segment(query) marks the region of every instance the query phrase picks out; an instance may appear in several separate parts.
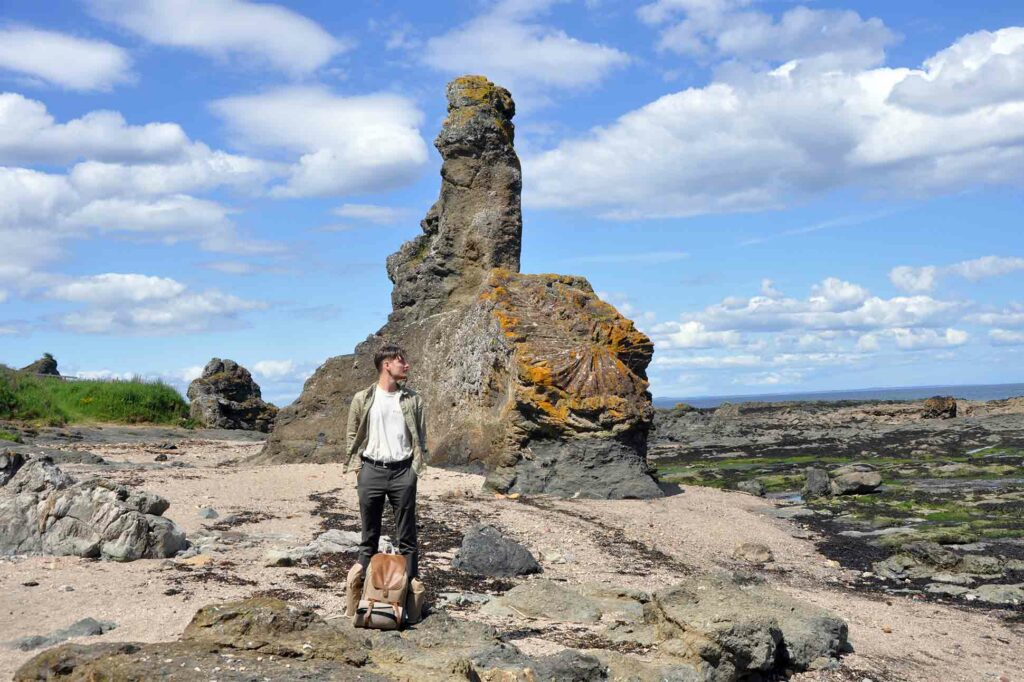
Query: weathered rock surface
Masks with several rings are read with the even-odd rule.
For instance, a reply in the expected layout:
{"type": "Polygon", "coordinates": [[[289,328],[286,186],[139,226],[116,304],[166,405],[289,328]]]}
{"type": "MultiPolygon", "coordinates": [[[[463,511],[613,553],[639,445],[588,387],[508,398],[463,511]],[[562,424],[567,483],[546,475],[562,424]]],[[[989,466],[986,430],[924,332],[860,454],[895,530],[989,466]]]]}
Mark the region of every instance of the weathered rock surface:
{"type": "Polygon", "coordinates": [[[19,370],[24,373],[55,376],[61,376],[58,370],[58,364],[55,358],[49,353],[44,353],[42,357],[19,370]]]}
{"type": "Polygon", "coordinates": [[[38,635],[22,638],[14,642],[15,646],[23,651],[27,651],[39,648],[49,647],[74,637],[97,636],[116,628],[116,623],[109,621],[98,621],[92,618],[83,618],[68,626],[54,631],[45,635],[38,635]]]}
{"type": "Polygon", "coordinates": [[[758,479],[750,479],[737,483],[736,489],[758,497],[763,497],[766,493],[766,488],[763,482],[758,479]]]}
{"type": "Polygon", "coordinates": [[[491,473],[487,483],[498,490],[601,498],[652,497],[662,494],[646,469],[646,438],[653,412],[645,373],[654,349],[650,340],[608,304],[599,299],[585,278],[560,275],[519,274],[522,226],[520,203],[521,171],[514,148],[513,103],[509,92],[476,75],[454,79],[448,86],[448,116],[434,144],[443,158],[441,195],[421,223],[422,233],[387,259],[387,273],[394,284],[391,313],[385,326],[357,346],[353,354],[328,359],[307,382],[298,401],[282,410],[260,460],[270,462],[324,462],[342,459],[347,411],[352,395],[374,381],[373,352],[387,341],[402,344],[413,367],[409,384],[425,397],[431,464],[458,466],[481,461],[491,473]]]}
{"type": "Polygon", "coordinates": [[[805,471],[805,484],[802,491],[804,498],[809,499],[828,495],[831,491],[830,479],[827,471],[823,469],[815,467],[807,467],[805,471]]]}
{"type": "Polygon", "coordinates": [[[495,577],[508,577],[542,572],[541,566],[527,548],[515,541],[502,535],[500,531],[492,526],[478,524],[467,531],[463,538],[461,546],[451,563],[454,567],[472,574],[495,577]]]}
{"type": "Polygon", "coordinates": [[[345,531],[337,529],[329,529],[304,546],[294,548],[269,550],[265,556],[264,563],[268,566],[289,566],[313,561],[326,554],[340,553],[353,554],[357,552],[361,537],[361,533],[354,531],[345,531]]]}
{"type": "Polygon", "coordinates": [[[271,430],[278,411],[275,406],[263,401],[260,388],[255,382],[247,369],[228,359],[213,358],[206,365],[201,376],[191,382],[186,394],[190,400],[190,416],[201,425],[208,428],[237,429],[267,432],[271,430]]]}
{"type": "Polygon", "coordinates": [[[8,458],[7,470],[14,472],[0,490],[0,554],[38,553],[106,558],[120,561],[170,557],[186,547],[185,535],[173,522],[160,516],[170,505],[163,497],[144,491],[130,491],[126,488],[98,478],[77,482],[46,458],[33,458],[26,461],[18,455],[22,463],[8,458]]]}
{"type": "Polygon", "coordinates": [[[502,601],[507,606],[493,614],[537,618],[547,621],[589,623],[610,641],[641,647],[648,652],[642,658],[601,648],[585,652],[567,649],[552,656],[531,657],[499,638],[491,626],[450,617],[442,611],[433,612],[417,625],[400,631],[355,630],[346,619],[324,620],[311,609],[264,596],[200,608],[177,642],[137,644],[62,645],[37,655],[18,670],[14,680],[177,679],[183,673],[222,680],[377,679],[451,680],[456,679],[587,681],[608,679],[683,680],[726,682],[777,677],[785,670],[801,671],[836,657],[848,647],[846,623],[822,609],[799,603],[765,586],[742,586],[719,578],[689,578],[683,584],[654,594],[594,586],[567,587],[545,580],[530,580],[483,607],[502,601]]]}
{"type": "Polygon", "coordinates": [[[834,477],[831,481],[831,492],[835,495],[861,494],[874,492],[881,484],[881,475],[875,471],[851,471],[834,477]]]}
{"type": "Polygon", "coordinates": [[[931,419],[937,418],[944,419],[956,418],[957,414],[957,402],[955,398],[950,396],[935,396],[924,401],[922,418],[931,419]]]}

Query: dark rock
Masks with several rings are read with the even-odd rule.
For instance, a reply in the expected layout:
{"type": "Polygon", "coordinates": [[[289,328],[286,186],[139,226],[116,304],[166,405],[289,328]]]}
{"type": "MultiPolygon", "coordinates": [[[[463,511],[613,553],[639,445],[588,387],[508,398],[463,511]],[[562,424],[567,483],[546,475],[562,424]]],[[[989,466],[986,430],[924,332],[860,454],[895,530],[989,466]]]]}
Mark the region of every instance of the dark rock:
{"type": "Polygon", "coordinates": [[[163,453],[157,455],[154,459],[154,461],[159,462],[164,462],[169,460],[167,459],[169,459],[167,455],[163,453]]]}
{"type": "Polygon", "coordinates": [[[230,360],[213,358],[206,365],[201,376],[190,383],[187,393],[190,402],[190,414],[202,427],[211,428],[251,430],[265,432],[271,430],[278,408],[262,400],[260,389],[247,369],[230,360]]]}
{"type": "Polygon", "coordinates": [[[805,470],[806,481],[803,489],[802,494],[805,499],[809,499],[828,495],[831,491],[829,474],[826,470],[814,467],[807,467],[805,470]]]}
{"type": "Polygon", "coordinates": [[[49,353],[44,353],[43,356],[32,363],[20,369],[21,372],[32,374],[55,376],[61,376],[58,370],[58,364],[55,358],[49,353]]]}
{"type": "Polygon", "coordinates": [[[204,519],[215,519],[219,517],[219,513],[214,509],[210,507],[202,507],[198,512],[199,516],[204,519]]]}
{"type": "Polygon", "coordinates": [[[499,530],[490,525],[475,525],[464,535],[461,547],[451,563],[454,567],[472,574],[495,577],[507,577],[541,572],[541,567],[533,555],[521,544],[503,536],[499,530]]]}
{"type": "Polygon", "coordinates": [[[508,92],[477,75],[454,79],[448,86],[448,114],[435,144],[443,159],[440,196],[421,223],[422,234],[404,245],[387,259],[387,272],[393,284],[392,311],[385,326],[357,346],[353,354],[329,358],[306,383],[299,400],[282,410],[258,462],[328,462],[343,459],[347,410],[353,394],[374,381],[373,353],[386,341],[403,346],[413,367],[409,384],[425,398],[430,464],[460,466],[483,462],[490,471],[489,484],[499,490],[540,492],[601,498],[652,497],[662,494],[646,467],[646,441],[653,411],[646,373],[654,349],[650,339],[595,294],[588,281],[578,276],[519,274],[522,228],[520,163],[513,147],[515,106],[508,92]]]}
{"type": "Polygon", "coordinates": [[[929,541],[915,541],[903,545],[901,551],[919,561],[938,568],[951,568],[957,565],[960,559],[956,553],[935,542],[929,541]]]}
{"type": "Polygon", "coordinates": [[[19,452],[7,449],[0,450],[0,486],[5,486],[15,475],[25,462],[25,457],[19,452]]]}
{"type": "Polygon", "coordinates": [[[567,649],[555,654],[538,658],[533,664],[535,678],[540,682],[594,682],[608,679],[608,668],[595,656],[570,649],[567,649]]]}
{"type": "Polygon", "coordinates": [[[948,419],[957,417],[957,402],[955,398],[951,396],[935,396],[924,401],[922,414],[922,418],[929,419],[948,419]]]}
{"type": "Polygon", "coordinates": [[[108,621],[98,621],[92,618],[84,618],[65,628],[59,629],[47,635],[35,635],[14,641],[15,646],[23,651],[27,651],[39,648],[48,647],[74,637],[99,636],[117,627],[116,623],[108,621]]]}

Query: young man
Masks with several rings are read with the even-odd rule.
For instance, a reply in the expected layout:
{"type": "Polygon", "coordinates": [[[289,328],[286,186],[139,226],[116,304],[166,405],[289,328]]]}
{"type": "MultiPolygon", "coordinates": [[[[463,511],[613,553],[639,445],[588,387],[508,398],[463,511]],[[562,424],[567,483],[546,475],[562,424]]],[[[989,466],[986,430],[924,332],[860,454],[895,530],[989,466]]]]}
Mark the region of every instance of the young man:
{"type": "Polygon", "coordinates": [[[391,504],[396,522],[397,547],[400,553],[408,558],[410,577],[418,577],[418,551],[416,529],[416,492],[418,476],[424,471],[427,454],[423,400],[417,393],[401,384],[406,379],[410,366],[401,347],[389,344],[380,348],[373,359],[379,376],[375,383],[354,395],[350,406],[347,424],[347,456],[345,472],[356,471],[362,533],[358,562],[364,575],[371,558],[377,551],[385,499],[391,504]]]}

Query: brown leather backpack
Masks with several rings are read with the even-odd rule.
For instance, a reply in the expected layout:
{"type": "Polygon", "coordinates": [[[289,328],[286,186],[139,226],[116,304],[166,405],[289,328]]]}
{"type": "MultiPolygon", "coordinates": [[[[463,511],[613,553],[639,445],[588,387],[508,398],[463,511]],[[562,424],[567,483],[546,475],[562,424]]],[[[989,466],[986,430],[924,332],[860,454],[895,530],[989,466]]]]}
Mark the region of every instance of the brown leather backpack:
{"type": "Polygon", "coordinates": [[[405,609],[409,582],[407,557],[401,555],[379,553],[372,556],[363,585],[362,596],[357,606],[354,621],[354,627],[391,630],[400,628],[404,624],[406,617],[405,609]]]}

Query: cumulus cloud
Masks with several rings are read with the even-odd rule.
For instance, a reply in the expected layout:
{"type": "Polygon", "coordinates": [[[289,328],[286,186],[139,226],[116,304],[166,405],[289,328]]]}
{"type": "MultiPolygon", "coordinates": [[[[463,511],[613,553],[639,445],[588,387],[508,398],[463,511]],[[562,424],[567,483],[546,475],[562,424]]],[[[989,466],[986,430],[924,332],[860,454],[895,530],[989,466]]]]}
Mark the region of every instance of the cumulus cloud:
{"type": "Polygon", "coordinates": [[[990,340],[993,345],[1024,345],[1024,332],[1000,329],[993,329],[988,332],[990,340]]]}
{"type": "Polygon", "coordinates": [[[85,303],[90,307],[64,314],[59,321],[68,330],[80,333],[105,334],[171,335],[200,332],[238,325],[243,313],[266,307],[262,302],[247,300],[215,290],[196,292],[189,291],[186,286],[174,280],[137,274],[108,273],[67,282],[51,290],[50,296],[74,302],[85,303]]]}
{"type": "Polygon", "coordinates": [[[291,87],[256,95],[233,97],[215,101],[213,111],[223,118],[240,143],[249,147],[280,149],[301,155],[284,183],[274,188],[272,194],[281,197],[327,196],[391,189],[415,180],[428,160],[427,147],[418,130],[424,116],[411,99],[398,95],[383,93],[344,97],[322,87],[291,87]]]}
{"type": "Polygon", "coordinates": [[[257,375],[271,380],[279,380],[291,377],[296,372],[296,363],[291,360],[262,360],[257,362],[252,366],[257,375]]]}
{"type": "Polygon", "coordinates": [[[0,163],[65,163],[82,157],[102,161],[141,161],[170,158],[181,154],[189,143],[188,137],[179,125],[171,123],[152,123],[140,126],[129,126],[120,113],[113,111],[93,111],[79,118],[58,124],[42,102],[9,92],[0,94],[0,163]]]}
{"type": "MultiPolygon", "coordinates": [[[[1020,184],[1024,179],[1024,142],[1018,132],[1024,128],[1024,96],[1009,101],[1003,96],[950,115],[937,115],[890,101],[895,87],[922,70],[877,68],[805,69],[796,59],[768,72],[742,71],[709,84],[666,95],[580,137],[566,139],[552,149],[524,160],[525,200],[529,206],[586,208],[610,218],[680,217],[708,213],[777,209],[792,201],[814,197],[839,188],[854,187],[894,193],[937,193],[988,184],[1020,184]]],[[[921,94],[940,100],[944,93],[939,89],[921,94]]]]}
{"type": "Polygon", "coordinates": [[[105,41],[85,39],[56,32],[40,30],[25,26],[11,26],[0,29],[0,68],[67,89],[84,91],[101,90],[110,90],[113,86],[132,81],[131,60],[126,51],[117,46],[105,41]]]}
{"type": "Polygon", "coordinates": [[[896,85],[889,97],[892,102],[914,109],[937,114],[956,114],[976,107],[1015,101],[1024,100],[1024,27],[1009,27],[994,32],[981,31],[966,36],[953,45],[925,61],[923,70],[913,73],[896,85]]]}
{"type": "Polygon", "coordinates": [[[716,331],[709,331],[703,322],[692,320],[679,322],[673,321],[656,324],[651,330],[656,347],[668,349],[677,348],[705,348],[737,346],[742,342],[742,335],[736,330],[716,331]]]}
{"type": "Polygon", "coordinates": [[[107,273],[81,278],[55,286],[48,292],[51,297],[68,301],[108,305],[120,303],[136,303],[144,301],[174,298],[185,291],[185,285],[170,278],[136,274],[107,273]]]}
{"type": "Polygon", "coordinates": [[[961,261],[947,266],[899,266],[892,269],[889,274],[890,281],[901,290],[912,292],[924,292],[933,290],[942,276],[955,275],[975,282],[981,280],[1024,270],[1024,257],[1003,257],[991,255],[974,259],[961,261]]]}
{"type": "Polygon", "coordinates": [[[943,331],[933,329],[912,329],[898,328],[891,331],[897,346],[902,349],[912,350],[961,346],[969,340],[969,335],[966,331],[950,328],[943,331]]]}
{"type": "Polygon", "coordinates": [[[244,0],[177,0],[173,2],[162,0],[86,0],[94,15],[133,33],[154,44],[190,49],[219,58],[231,57],[270,66],[295,76],[309,73],[326,64],[333,56],[350,48],[350,44],[334,37],[314,21],[280,5],[248,2],[244,0]]]}
{"type": "Polygon", "coordinates": [[[658,46],[660,50],[686,55],[765,61],[779,63],[797,59],[815,61],[818,68],[828,68],[877,65],[884,59],[884,48],[898,38],[877,18],[863,19],[856,12],[845,10],[817,10],[801,6],[790,9],[777,19],[764,12],[742,9],[748,2],[689,2],[673,3],[659,2],[640,7],[639,14],[646,22],[662,26],[658,46]]]}
{"type": "Polygon", "coordinates": [[[553,3],[549,0],[533,1],[506,0],[495,4],[487,11],[461,26],[427,41],[423,58],[427,64],[441,71],[454,74],[483,73],[497,83],[513,90],[518,98],[541,102],[552,99],[549,89],[578,89],[596,85],[616,69],[629,63],[630,57],[620,50],[601,44],[581,41],[554,27],[535,22],[533,17],[543,12],[553,3]]]}

